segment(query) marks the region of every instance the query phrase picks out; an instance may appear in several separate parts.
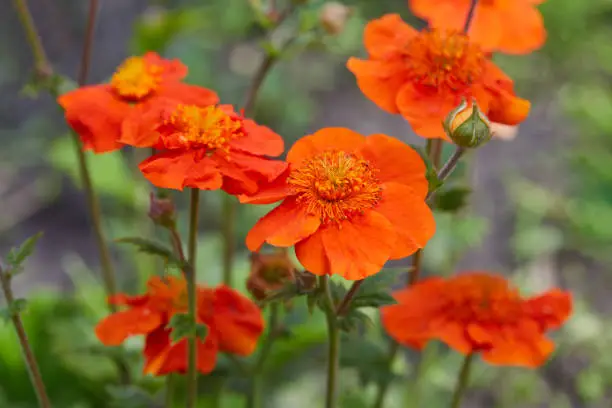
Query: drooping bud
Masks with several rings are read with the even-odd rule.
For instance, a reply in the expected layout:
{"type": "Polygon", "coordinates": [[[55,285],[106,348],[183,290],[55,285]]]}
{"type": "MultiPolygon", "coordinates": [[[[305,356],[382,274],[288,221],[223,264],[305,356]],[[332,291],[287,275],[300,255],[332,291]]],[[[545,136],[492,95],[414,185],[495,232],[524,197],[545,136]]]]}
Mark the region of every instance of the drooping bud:
{"type": "Polygon", "coordinates": [[[295,281],[296,269],[285,249],[277,252],[267,254],[253,253],[251,256],[251,271],[247,281],[247,289],[255,299],[260,300],[266,299],[270,293],[283,289],[287,283],[295,281]]]}
{"type": "Polygon", "coordinates": [[[151,220],[157,225],[170,229],[175,228],[176,218],[176,211],[175,206],[170,196],[164,192],[155,193],[151,192],[150,195],[150,205],[148,215],[151,220]]]}
{"type": "Polygon", "coordinates": [[[319,20],[321,25],[326,32],[331,35],[339,35],[343,30],[348,20],[352,13],[352,9],[349,7],[339,2],[334,1],[323,4],[319,16],[319,20]]]}
{"type": "Polygon", "coordinates": [[[456,145],[466,148],[475,148],[489,141],[492,136],[491,123],[484,113],[480,110],[475,100],[469,104],[464,98],[460,105],[448,114],[444,123],[444,128],[447,134],[456,145]]]}

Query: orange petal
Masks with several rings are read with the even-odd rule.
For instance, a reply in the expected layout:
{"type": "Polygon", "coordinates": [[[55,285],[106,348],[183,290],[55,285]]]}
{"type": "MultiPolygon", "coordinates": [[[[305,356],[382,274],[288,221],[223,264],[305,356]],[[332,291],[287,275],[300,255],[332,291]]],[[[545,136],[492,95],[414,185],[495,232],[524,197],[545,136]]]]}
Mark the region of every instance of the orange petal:
{"type": "Polygon", "coordinates": [[[128,336],[146,334],[156,329],[162,322],[160,315],[145,307],[138,307],[128,310],[114,313],[108,316],[99,322],[95,329],[96,336],[104,345],[111,346],[115,346],[121,344],[128,336]]]}
{"type": "Polygon", "coordinates": [[[426,90],[419,90],[412,84],[407,84],[402,87],[397,96],[397,104],[401,114],[410,124],[413,130],[419,135],[426,138],[438,138],[447,139],[442,124],[447,114],[460,103],[461,99],[459,95],[447,94],[443,94],[436,91],[426,90]]]}
{"type": "Polygon", "coordinates": [[[319,228],[320,222],[319,217],[307,213],[305,208],[297,203],[295,197],[289,197],[269,213],[259,220],[249,232],[246,239],[246,244],[249,250],[253,252],[258,251],[265,242],[275,246],[284,247],[289,247],[313,234],[319,228]]]}
{"type": "Polygon", "coordinates": [[[208,157],[204,157],[199,159],[196,159],[193,165],[188,171],[187,175],[184,182],[184,186],[187,187],[196,188],[202,190],[216,190],[221,188],[223,181],[223,179],[218,167],[219,166],[218,161],[208,157]]]}
{"type": "Polygon", "coordinates": [[[143,295],[131,296],[121,293],[109,296],[107,300],[108,304],[120,305],[139,306],[143,306],[149,299],[149,295],[143,295]]]}
{"type": "Polygon", "coordinates": [[[236,291],[228,287],[221,285],[215,291],[215,295],[213,307],[214,318],[213,329],[218,334],[219,347],[221,351],[236,354],[243,356],[247,356],[253,353],[257,346],[257,342],[264,330],[264,322],[261,311],[253,302],[236,291]]]}
{"type": "Polygon", "coordinates": [[[163,68],[162,75],[164,82],[175,81],[179,81],[186,77],[188,70],[187,66],[177,59],[172,59],[172,60],[161,58],[157,53],[153,52],[148,52],[142,56],[146,63],[153,65],[159,66],[163,68]]]}
{"type": "Polygon", "coordinates": [[[281,155],[284,150],[284,142],[281,136],[276,133],[271,129],[265,126],[259,125],[252,120],[248,119],[244,119],[243,124],[247,133],[247,137],[241,137],[233,140],[230,144],[231,147],[255,155],[264,155],[274,157],[281,155]]]}
{"type": "MultiPolygon", "coordinates": [[[[172,345],[169,340],[169,330],[165,330],[162,334],[155,332],[156,338],[153,335],[147,336],[145,350],[149,350],[148,355],[145,351],[145,360],[144,373],[158,376],[173,373],[186,373],[188,365],[188,343],[187,339],[183,339],[172,345]],[[166,340],[165,347],[160,347],[166,340]]],[[[216,364],[216,360],[218,351],[218,347],[215,336],[209,333],[204,342],[200,341],[197,342],[197,369],[200,373],[205,374],[212,372],[216,364]]]]}
{"type": "Polygon", "coordinates": [[[349,129],[337,127],[323,128],[311,135],[305,136],[298,140],[289,151],[287,157],[287,161],[292,165],[298,166],[305,160],[325,151],[333,149],[349,152],[353,152],[359,149],[365,141],[365,137],[360,134],[349,129]]]}
{"type": "Polygon", "coordinates": [[[62,95],[58,99],[58,103],[65,109],[65,118],[74,131],[79,135],[86,149],[90,149],[97,153],[103,153],[113,151],[122,147],[118,140],[120,139],[122,122],[131,109],[130,105],[115,97],[108,85],[94,85],[80,88],[62,95]]]}
{"type": "Polygon", "coordinates": [[[407,78],[404,74],[405,70],[405,65],[401,59],[379,61],[363,60],[351,57],[347,63],[347,67],[356,77],[358,86],[362,93],[379,107],[387,112],[394,114],[399,113],[399,111],[396,100],[399,89],[406,83],[407,78]]]}
{"type": "MultiPolygon", "coordinates": [[[[481,5],[476,8],[472,22],[470,26],[469,35],[470,39],[480,45],[484,51],[494,51],[498,50],[499,44],[504,35],[504,28],[509,23],[505,20],[503,12],[498,6],[492,5],[481,5]]],[[[464,15],[466,14],[470,4],[466,4],[464,15]]]]}
{"type": "Polygon", "coordinates": [[[537,324],[532,321],[524,320],[526,321],[520,321],[514,326],[505,325],[501,327],[497,326],[471,325],[468,328],[467,333],[472,338],[485,340],[490,344],[489,348],[483,351],[482,356],[485,361],[491,364],[509,366],[520,366],[530,368],[536,368],[543,365],[554,349],[554,343],[542,335],[537,324]]]}
{"type": "Polygon", "coordinates": [[[305,269],[314,274],[319,275],[328,275],[331,268],[328,259],[322,237],[322,234],[317,231],[307,238],[295,244],[295,252],[299,261],[305,269]]]}
{"type": "Polygon", "coordinates": [[[214,167],[214,162],[208,158],[204,158],[196,164],[194,152],[172,151],[156,154],[152,156],[140,163],[139,167],[144,176],[154,185],[163,188],[182,190],[186,186],[198,188],[205,187],[214,187],[219,188],[221,185],[221,176],[217,171],[213,171],[214,167]]]}
{"type": "Polygon", "coordinates": [[[318,233],[322,234],[322,239],[329,262],[330,269],[324,270],[310,270],[315,274],[337,274],[348,280],[356,280],[363,279],[380,271],[384,265],[388,261],[396,243],[397,237],[394,229],[390,222],[383,216],[373,211],[368,211],[362,215],[356,216],[349,220],[342,221],[339,225],[332,224],[320,229],[318,233]]]}
{"type": "Polygon", "coordinates": [[[505,24],[501,26],[505,31],[498,44],[497,49],[502,52],[510,54],[527,54],[535,51],[543,46],[546,40],[547,35],[543,19],[541,14],[534,6],[515,2],[503,11],[503,18],[507,21],[512,21],[512,25],[505,24]]]}
{"type": "Polygon", "coordinates": [[[435,232],[436,226],[432,211],[424,201],[424,197],[415,195],[413,189],[404,185],[397,183],[385,183],[382,198],[375,211],[383,215],[392,224],[396,234],[396,240],[394,248],[390,255],[390,259],[398,259],[406,257],[412,254],[421,248],[424,248],[427,243],[433,236],[435,232]]]}
{"type": "Polygon", "coordinates": [[[416,151],[407,144],[397,139],[381,134],[375,134],[367,137],[366,142],[361,150],[361,154],[372,163],[374,167],[378,170],[377,174],[380,182],[395,182],[407,185],[412,188],[414,194],[425,197],[428,191],[428,182],[425,177],[426,169],[425,163],[417,151],[416,151]]]}
{"type": "Polygon", "coordinates": [[[433,28],[448,29],[458,30],[463,28],[469,5],[469,0],[459,1],[449,1],[433,2],[430,0],[409,0],[409,6],[413,14],[416,16],[429,21],[429,26],[433,28]]]}
{"type": "Polygon", "coordinates": [[[524,121],[529,115],[531,105],[529,101],[518,97],[505,91],[502,91],[494,97],[489,108],[488,117],[493,122],[509,125],[516,125],[524,121]]]}
{"type": "Polygon", "coordinates": [[[155,98],[154,102],[148,102],[135,105],[123,122],[121,136],[119,142],[136,147],[150,147],[156,145],[160,139],[160,135],[157,130],[160,125],[163,124],[165,112],[171,111],[177,106],[178,102],[173,100],[167,99],[155,98]]]}
{"type": "Polygon", "coordinates": [[[364,44],[366,49],[371,57],[385,57],[392,53],[402,49],[409,40],[417,34],[417,31],[401,19],[400,14],[388,14],[371,21],[366,25],[364,32],[364,44]]]}
{"type": "Polygon", "coordinates": [[[563,291],[558,289],[554,289],[543,294],[529,299],[525,302],[526,312],[531,318],[540,323],[541,327],[545,330],[558,328],[566,322],[572,312],[572,295],[568,292],[563,291]]]}
{"type": "Polygon", "coordinates": [[[214,91],[201,87],[180,82],[172,82],[161,86],[156,93],[151,99],[163,98],[175,100],[185,105],[194,105],[204,107],[217,104],[219,101],[219,97],[214,91]]]}
{"type": "Polygon", "coordinates": [[[274,180],[268,183],[263,183],[259,185],[259,189],[255,194],[249,195],[244,194],[239,196],[240,203],[263,204],[270,204],[282,200],[291,194],[291,189],[287,182],[287,178],[290,173],[290,169],[288,167],[281,175],[274,180]]]}

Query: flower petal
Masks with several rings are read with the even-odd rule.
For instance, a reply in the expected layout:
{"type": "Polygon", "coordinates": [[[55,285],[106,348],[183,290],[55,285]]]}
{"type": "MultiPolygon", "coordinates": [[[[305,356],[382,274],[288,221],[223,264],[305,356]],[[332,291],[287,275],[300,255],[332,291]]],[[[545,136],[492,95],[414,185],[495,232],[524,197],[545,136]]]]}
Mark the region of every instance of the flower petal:
{"type": "Polygon", "coordinates": [[[572,313],[572,298],[571,293],[557,289],[553,289],[541,295],[528,299],[525,303],[526,310],[528,315],[540,324],[543,330],[556,329],[563,325],[572,313]]]}
{"type": "Polygon", "coordinates": [[[261,183],[257,192],[251,195],[244,194],[239,196],[240,203],[261,204],[270,204],[281,200],[292,194],[292,191],[290,187],[287,183],[287,179],[290,173],[290,169],[288,168],[274,180],[268,183],[261,183]]]}
{"type": "Polygon", "coordinates": [[[390,59],[382,61],[374,60],[363,60],[352,57],[347,62],[347,67],[355,76],[357,80],[357,84],[362,93],[379,107],[387,112],[394,114],[399,113],[397,102],[397,98],[398,92],[407,81],[408,77],[403,73],[407,70],[401,59],[390,59]]]}
{"type": "Polygon", "coordinates": [[[243,356],[247,356],[253,353],[257,346],[257,342],[264,330],[264,322],[261,311],[253,302],[236,291],[228,287],[222,285],[215,289],[215,294],[213,306],[213,314],[214,320],[213,329],[217,334],[219,343],[219,347],[221,351],[235,354],[243,356]]]}
{"type": "Polygon", "coordinates": [[[246,239],[246,245],[250,251],[257,252],[265,242],[275,246],[284,247],[289,247],[313,234],[319,228],[320,220],[317,216],[307,213],[305,208],[297,203],[295,197],[288,197],[277,207],[258,221],[255,225],[249,232],[246,239]]]}
{"type": "Polygon", "coordinates": [[[162,77],[164,82],[175,81],[179,81],[186,77],[188,70],[187,66],[177,59],[166,59],[162,58],[155,52],[150,51],[144,54],[143,58],[147,64],[162,67],[162,77]]]}
{"type": "Polygon", "coordinates": [[[114,313],[101,320],[95,328],[96,335],[103,344],[109,346],[115,346],[120,344],[127,338],[134,335],[146,334],[156,329],[162,322],[161,316],[148,308],[144,307],[137,307],[129,310],[114,313]]]}
{"type": "Polygon", "coordinates": [[[397,238],[394,228],[385,217],[373,211],[368,211],[362,215],[343,221],[338,225],[332,224],[320,229],[317,233],[322,235],[322,239],[326,254],[329,260],[329,269],[323,270],[310,270],[315,274],[337,274],[348,280],[356,280],[363,279],[380,271],[388,260],[395,246],[397,238]]]}
{"type": "Polygon", "coordinates": [[[526,4],[519,2],[512,2],[509,7],[503,10],[503,18],[507,21],[512,21],[513,25],[511,27],[506,24],[501,26],[505,31],[497,45],[497,49],[502,52],[509,54],[527,54],[536,51],[544,45],[547,36],[542,14],[532,5],[526,4]]]}
{"type": "Polygon", "coordinates": [[[140,163],[139,167],[144,176],[153,184],[158,187],[164,188],[182,190],[185,186],[206,189],[214,189],[221,187],[221,175],[215,170],[215,164],[210,158],[204,158],[196,163],[194,151],[167,151],[152,156],[140,163]]]}
{"type": "Polygon", "coordinates": [[[379,180],[384,183],[389,182],[395,182],[407,185],[412,188],[413,192],[419,196],[425,197],[428,192],[428,182],[425,176],[426,172],[426,166],[419,153],[407,144],[397,139],[381,134],[375,134],[367,137],[365,145],[361,148],[361,154],[372,163],[374,167],[378,170],[377,175],[379,180]]]}
{"type": "Polygon", "coordinates": [[[151,99],[158,98],[172,99],[177,101],[184,105],[195,105],[200,107],[204,107],[217,104],[220,101],[218,95],[212,90],[198,86],[187,84],[180,82],[172,82],[160,86],[156,93],[151,99]]]}
{"type": "Polygon", "coordinates": [[[409,256],[421,248],[424,248],[428,241],[433,237],[436,227],[435,220],[432,212],[426,203],[423,196],[414,194],[414,189],[398,183],[385,183],[382,198],[379,204],[375,209],[376,212],[383,215],[392,225],[395,231],[397,237],[393,251],[391,252],[390,259],[400,259],[409,256]]]}
{"type": "Polygon", "coordinates": [[[84,145],[84,149],[90,149],[97,153],[103,153],[113,151],[123,147],[119,141],[122,123],[131,109],[129,104],[115,97],[110,87],[106,85],[94,85],[80,88],[62,95],[58,99],[58,103],[65,109],[65,118],[74,131],[79,135],[84,145]]]}
{"type": "Polygon", "coordinates": [[[448,140],[448,138],[445,134],[442,124],[447,114],[460,103],[461,99],[458,95],[440,93],[436,90],[420,90],[414,85],[409,83],[402,87],[397,96],[397,104],[401,114],[408,121],[415,132],[419,135],[426,138],[440,138],[448,140]]]}
{"type": "Polygon", "coordinates": [[[295,252],[298,259],[302,266],[308,271],[318,275],[325,275],[331,269],[321,234],[316,232],[305,239],[295,244],[295,252]]]}
{"type": "Polygon", "coordinates": [[[346,128],[337,127],[323,128],[311,135],[306,136],[298,140],[289,151],[287,157],[287,161],[294,166],[299,166],[303,160],[310,158],[320,153],[333,149],[349,152],[353,152],[360,148],[365,141],[365,137],[358,133],[346,128]]]}
{"type": "Polygon", "coordinates": [[[391,53],[401,50],[409,40],[417,34],[416,30],[402,20],[399,14],[386,14],[380,18],[370,21],[366,26],[364,33],[364,44],[366,49],[371,57],[386,57],[391,53]]]}
{"type": "Polygon", "coordinates": [[[259,125],[250,119],[244,119],[243,124],[248,136],[238,138],[231,141],[230,146],[233,148],[255,155],[264,155],[274,157],[281,155],[284,150],[284,142],[281,136],[276,133],[271,129],[263,125],[259,125]]]}
{"type": "Polygon", "coordinates": [[[135,105],[122,123],[122,128],[120,142],[129,145],[137,147],[148,147],[155,146],[160,140],[160,135],[157,129],[163,122],[166,112],[171,111],[179,104],[176,100],[157,98],[152,102],[147,102],[135,105]]]}

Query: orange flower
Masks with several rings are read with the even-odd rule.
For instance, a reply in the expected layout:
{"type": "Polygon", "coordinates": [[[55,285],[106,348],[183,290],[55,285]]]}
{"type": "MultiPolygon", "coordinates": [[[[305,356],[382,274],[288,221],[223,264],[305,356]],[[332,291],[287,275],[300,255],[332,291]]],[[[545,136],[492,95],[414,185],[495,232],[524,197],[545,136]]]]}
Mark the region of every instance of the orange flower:
{"type": "Polygon", "coordinates": [[[317,275],[338,274],[349,280],[362,279],[379,271],[388,260],[406,257],[425,245],[434,233],[435,224],[431,211],[424,201],[429,187],[425,175],[425,165],[417,152],[398,140],[379,133],[365,137],[351,130],[342,128],[327,128],[298,140],[288,153],[289,170],[281,177],[251,197],[241,197],[241,201],[262,204],[283,200],[281,204],[257,222],[248,234],[246,242],[250,251],[258,251],[265,242],[278,247],[295,246],[297,257],[305,268],[317,275]]]}
{"type": "Polygon", "coordinates": [[[142,162],[139,167],[146,178],[157,187],[182,190],[185,186],[206,190],[222,189],[231,194],[252,194],[257,191],[259,183],[274,180],[287,168],[286,162],[270,160],[263,156],[279,156],[284,150],[284,140],[269,128],[260,125],[235,113],[230,105],[211,105],[183,104],[173,99],[166,99],[135,110],[124,121],[121,142],[140,147],[152,146],[160,151],[142,162]]]}
{"type": "Polygon", "coordinates": [[[554,343],[545,336],[548,330],[559,328],[569,317],[572,307],[571,295],[557,288],[535,297],[523,299],[504,277],[484,272],[469,272],[446,279],[438,278],[426,279],[408,288],[399,291],[394,294],[398,304],[381,308],[382,322],[389,335],[398,342],[421,350],[430,339],[439,339],[461,353],[480,352],[485,361],[497,365],[523,366],[533,368],[542,365],[554,349],[554,343]]]}
{"type": "MultiPolygon", "coordinates": [[[[174,314],[187,312],[186,282],[183,278],[170,277],[164,278],[154,277],[149,280],[147,293],[137,296],[117,295],[109,299],[110,303],[125,306],[129,309],[108,316],[97,325],[96,334],[102,343],[108,346],[117,346],[130,336],[146,335],[144,352],[145,360],[144,373],[155,375],[162,375],[174,372],[184,373],[187,368],[187,339],[182,339],[173,344],[170,337],[171,329],[166,326],[174,314]]],[[[203,373],[209,373],[214,369],[217,352],[228,352],[244,356],[249,355],[255,350],[258,338],[263,333],[264,323],[260,310],[255,304],[234,290],[222,285],[214,289],[198,287],[197,312],[197,322],[208,326],[208,335],[204,341],[198,340],[197,363],[198,370],[203,373]]]]}
{"type": "Polygon", "coordinates": [[[410,124],[415,132],[423,137],[448,139],[441,124],[451,110],[459,105],[464,97],[468,102],[475,98],[482,112],[493,122],[504,124],[517,124],[523,121],[529,113],[530,103],[514,94],[512,80],[491,62],[478,46],[469,42],[467,37],[459,32],[433,30],[418,32],[401,20],[400,15],[393,14],[371,21],[366,27],[364,37],[365,46],[369,54],[369,60],[350,58],[347,64],[348,69],[355,74],[359,88],[367,97],[387,112],[401,114],[410,124]]]}
{"type": "Polygon", "coordinates": [[[161,98],[173,98],[185,103],[195,103],[205,105],[215,104],[219,101],[216,93],[208,89],[179,82],[187,75],[187,67],[177,60],[161,59],[158,54],[150,52],[141,57],[129,57],[117,70],[108,84],[85,86],[60,96],[57,101],[65,110],[65,117],[70,126],[80,135],[84,148],[99,153],[114,151],[122,147],[119,141],[123,121],[135,106],[152,103],[161,98]]]}
{"type": "MultiPolygon", "coordinates": [[[[470,26],[468,33],[471,39],[481,45],[485,51],[499,51],[512,54],[525,54],[530,53],[542,47],[546,39],[546,33],[542,16],[535,6],[545,0],[480,0],[477,5],[470,26]]],[[[439,0],[435,2],[428,0],[409,0],[410,7],[415,15],[429,21],[430,25],[436,28],[460,30],[464,27],[471,0],[439,0]]]]}

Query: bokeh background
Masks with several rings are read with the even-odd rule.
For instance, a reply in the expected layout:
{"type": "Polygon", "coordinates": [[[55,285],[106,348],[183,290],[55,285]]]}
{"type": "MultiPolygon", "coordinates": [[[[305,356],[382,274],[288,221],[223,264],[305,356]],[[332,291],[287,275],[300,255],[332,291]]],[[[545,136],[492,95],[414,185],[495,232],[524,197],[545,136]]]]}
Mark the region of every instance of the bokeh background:
{"type": "MultiPolygon", "coordinates": [[[[612,326],[610,322],[612,277],[610,271],[612,232],[612,41],[612,4],[607,0],[549,0],[541,6],[550,38],[542,51],[526,56],[496,56],[498,63],[515,79],[518,94],[533,101],[533,111],[513,140],[495,140],[471,154],[451,180],[457,186],[472,186],[467,207],[457,214],[437,213],[438,232],[425,252],[425,274],[445,274],[467,269],[497,271],[509,275],[528,293],[556,286],[571,289],[576,297],[574,318],[554,336],[559,348],[549,364],[536,371],[476,365],[466,407],[508,407],[601,408],[612,406],[612,326]]],[[[39,230],[45,233],[24,274],[15,281],[15,292],[30,299],[24,320],[56,408],[155,407],[150,398],[164,384],[159,380],[139,376],[138,340],[128,344],[128,358],[133,359],[136,385],[127,389],[112,385],[116,376],[108,356],[118,351],[100,348],[91,327],[106,313],[94,242],[83,195],[80,189],[73,146],[60,110],[49,96],[28,97],[21,91],[29,79],[33,61],[18,20],[8,0],[3,0],[0,26],[0,254],[39,230]]],[[[126,56],[152,50],[183,60],[190,67],[189,81],[216,89],[225,103],[241,104],[250,79],[263,57],[260,44],[264,34],[246,0],[123,1],[103,0],[96,32],[90,82],[105,81],[126,56]]],[[[361,95],[344,64],[349,55],[363,55],[361,36],[366,20],[394,11],[417,25],[423,24],[411,17],[405,0],[344,0],[354,10],[342,33],[282,60],[269,76],[258,98],[256,119],[274,128],[290,145],[296,138],[326,126],[345,126],[365,134],[382,132],[416,144],[423,143],[402,119],[386,114],[361,95]]],[[[321,313],[309,317],[301,299],[285,317],[289,335],[277,342],[265,371],[265,407],[320,407],[324,388],[325,326],[321,313]]],[[[149,187],[135,169],[142,152],[126,149],[121,152],[88,158],[106,217],[107,238],[159,234],[146,217],[149,187]]],[[[408,352],[396,361],[387,407],[446,407],[461,358],[440,345],[433,345],[421,356],[408,352]],[[421,381],[416,388],[407,379],[421,357],[421,381]],[[409,405],[418,391],[421,403],[409,405]]],[[[89,2],[69,0],[30,0],[30,5],[50,60],[58,73],[76,76],[89,2]]],[[[363,333],[348,337],[343,351],[342,408],[371,407],[376,382],[385,375],[383,368],[387,340],[376,326],[363,333]]],[[[36,405],[12,327],[0,325],[0,407],[29,408],[36,405]]],[[[202,212],[199,266],[202,281],[213,285],[221,281],[219,217],[222,194],[205,192],[202,212]]],[[[214,374],[202,379],[202,407],[242,408],[248,383],[223,362],[214,374]],[[221,400],[216,393],[222,384],[226,390],[221,400]]],[[[133,292],[162,266],[150,257],[113,244],[113,254],[122,289],[133,292]]],[[[244,206],[239,208],[235,285],[242,290],[249,265],[242,238],[266,208],[244,206]]],[[[301,19],[288,20],[287,29],[317,26],[321,0],[311,0],[301,19]]]]}

